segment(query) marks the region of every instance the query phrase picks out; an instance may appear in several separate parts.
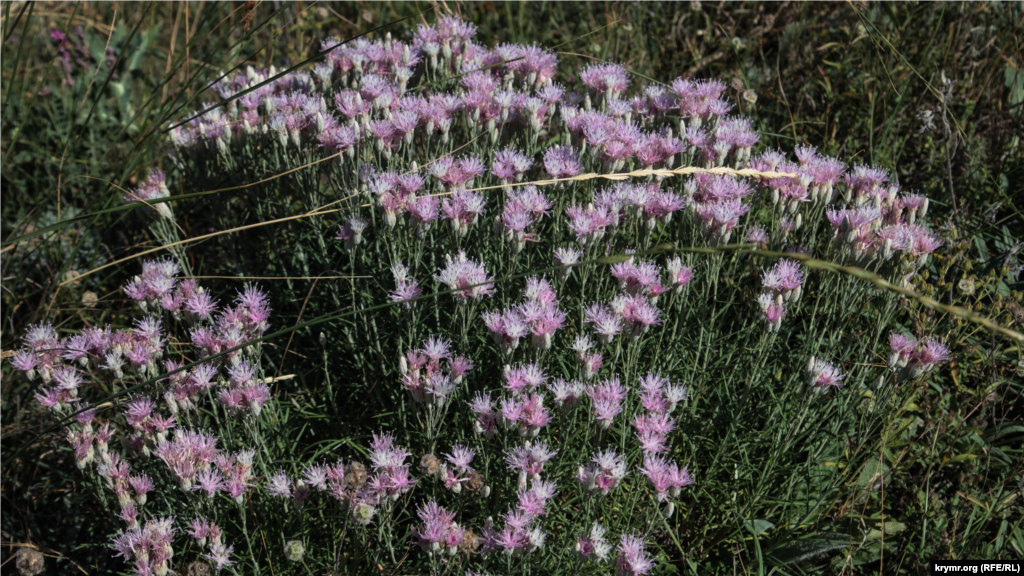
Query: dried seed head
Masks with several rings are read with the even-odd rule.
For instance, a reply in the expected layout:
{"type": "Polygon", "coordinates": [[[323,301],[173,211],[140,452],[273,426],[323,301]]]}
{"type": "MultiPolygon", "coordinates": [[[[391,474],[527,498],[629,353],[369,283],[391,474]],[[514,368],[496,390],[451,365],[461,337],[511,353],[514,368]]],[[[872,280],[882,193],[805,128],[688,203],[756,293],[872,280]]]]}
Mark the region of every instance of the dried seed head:
{"type": "Polygon", "coordinates": [[[425,476],[435,475],[440,469],[440,461],[434,454],[426,454],[421,457],[420,464],[421,473],[425,476]]]}
{"type": "Polygon", "coordinates": [[[87,308],[91,308],[95,306],[98,301],[98,297],[96,293],[91,291],[87,291],[83,293],[81,300],[81,304],[87,308]]]}
{"type": "Polygon", "coordinates": [[[208,563],[198,561],[190,563],[186,571],[187,576],[211,576],[211,569],[208,563]]]}
{"type": "Polygon", "coordinates": [[[458,552],[468,555],[476,552],[480,546],[480,539],[472,530],[466,529],[462,538],[458,546],[458,552]]]}
{"type": "Polygon", "coordinates": [[[35,576],[41,573],[44,567],[44,558],[41,552],[33,548],[21,547],[15,555],[16,559],[16,567],[21,575],[26,576],[35,576]]]}
{"type": "Polygon", "coordinates": [[[468,480],[464,483],[465,487],[469,492],[474,493],[478,492],[484,485],[485,479],[482,474],[475,470],[470,473],[468,480]]]}
{"type": "Polygon", "coordinates": [[[294,562],[298,562],[302,560],[305,550],[304,544],[298,540],[295,540],[285,543],[285,555],[288,560],[294,562]]]}
{"type": "Polygon", "coordinates": [[[356,461],[348,463],[347,472],[345,476],[345,482],[347,487],[352,490],[358,491],[366,484],[367,476],[367,471],[365,465],[356,461]]]}

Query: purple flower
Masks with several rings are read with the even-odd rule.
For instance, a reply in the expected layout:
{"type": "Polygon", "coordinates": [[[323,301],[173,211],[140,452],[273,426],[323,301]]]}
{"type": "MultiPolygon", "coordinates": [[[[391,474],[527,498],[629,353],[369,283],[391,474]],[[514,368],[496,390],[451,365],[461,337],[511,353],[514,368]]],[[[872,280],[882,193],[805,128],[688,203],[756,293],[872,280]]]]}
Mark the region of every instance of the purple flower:
{"type": "Polygon", "coordinates": [[[452,452],[445,456],[448,461],[457,471],[471,473],[473,469],[470,465],[475,455],[475,451],[465,446],[456,445],[452,447],[452,452]]]}
{"type": "Polygon", "coordinates": [[[363,237],[363,233],[369,224],[367,220],[359,216],[352,216],[347,219],[345,223],[339,226],[339,231],[335,239],[344,241],[345,250],[349,252],[353,251],[355,247],[362,243],[363,237]]]}
{"type": "Polygon", "coordinates": [[[155,489],[155,486],[147,474],[143,473],[135,476],[130,476],[128,480],[135,493],[136,503],[140,506],[144,505],[147,499],[146,495],[151,491],[155,489]]]}
{"type": "Polygon", "coordinates": [[[748,212],[749,208],[738,199],[731,199],[718,202],[694,205],[695,212],[704,225],[705,233],[709,236],[724,243],[728,241],[732,231],[737,227],[739,218],[748,212]]]}
{"type": "Polygon", "coordinates": [[[225,490],[224,478],[220,471],[211,467],[201,471],[196,475],[195,484],[191,490],[201,491],[205,492],[208,498],[212,498],[220,491],[225,490]]]}
{"type": "Polygon", "coordinates": [[[548,389],[553,393],[556,405],[564,411],[568,411],[578,406],[583,399],[585,386],[582,382],[575,380],[568,381],[558,378],[548,385],[548,389]]]}
{"type": "Polygon", "coordinates": [[[593,403],[592,412],[600,427],[604,429],[609,429],[615,416],[622,412],[622,402],[625,398],[628,389],[624,388],[616,376],[608,380],[600,382],[595,385],[587,387],[586,393],[593,403]]]}
{"type": "Polygon", "coordinates": [[[559,451],[553,450],[546,443],[541,441],[530,445],[520,446],[506,452],[506,460],[511,470],[518,470],[526,474],[535,478],[539,478],[539,475],[543,470],[544,465],[554,457],[559,451]]]}
{"type": "Polygon", "coordinates": [[[918,342],[915,338],[896,333],[892,331],[889,336],[890,352],[888,359],[888,368],[905,367],[913,356],[914,349],[918,346],[918,342]]]}
{"type": "Polygon", "coordinates": [[[571,247],[556,248],[553,254],[553,265],[561,267],[556,273],[557,278],[561,281],[565,281],[571,273],[571,267],[578,263],[583,253],[576,249],[571,247]]]}
{"type": "Polygon", "coordinates": [[[633,296],[621,295],[615,297],[612,302],[611,307],[617,314],[621,315],[624,322],[629,331],[629,335],[635,340],[647,332],[651,326],[660,324],[660,311],[643,295],[638,294],[633,296]]]}
{"type": "Polygon", "coordinates": [[[932,339],[927,339],[920,342],[917,350],[910,354],[910,358],[906,369],[910,378],[916,378],[931,371],[940,364],[947,361],[952,357],[949,353],[948,347],[940,341],[932,339]]]}
{"type": "Polygon", "coordinates": [[[472,401],[467,403],[472,411],[478,417],[474,423],[474,431],[478,434],[482,434],[489,438],[493,436],[496,432],[496,416],[493,410],[493,404],[489,394],[483,394],[478,392],[472,401]]]}
{"type": "Polygon", "coordinates": [[[785,303],[799,299],[804,281],[803,273],[798,262],[792,260],[782,259],[770,270],[763,271],[762,280],[763,286],[777,295],[781,295],[785,303]]]}
{"type": "Polygon", "coordinates": [[[635,262],[631,259],[624,262],[620,262],[612,265],[611,270],[612,276],[619,280],[619,289],[632,295],[655,296],[664,291],[659,281],[660,269],[657,265],[647,262],[635,262]]]}
{"type": "Polygon", "coordinates": [[[482,316],[487,328],[492,332],[492,337],[503,353],[508,355],[519,346],[519,339],[530,333],[529,326],[518,309],[513,309],[502,312],[485,312],[482,316]]]}
{"type": "Polygon", "coordinates": [[[641,443],[642,450],[646,453],[659,453],[667,450],[668,435],[675,429],[675,425],[667,412],[649,414],[642,414],[635,417],[632,424],[636,430],[636,434],[641,443]]]}
{"type": "Polygon", "coordinates": [[[627,89],[630,83],[629,75],[622,66],[615,64],[590,64],[580,74],[580,79],[587,87],[599,94],[605,94],[610,98],[616,98],[627,89]]]}
{"type": "Polygon", "coordinates": [[[291,498],[291,481],[285,472],[279,470],[270,476],[267,481],[265,486],[268,492],[272,496],[278,496],[287,498],[291,498]]]}
{"type": "Polygon", "coordinates": [[[441,551],[443,545],[446,545],[452,532],[457,532],[461,541],[462,529],[454,523],[455,513],[450,513],[444,508],[438,505],[436,501],[431,500],[424,505],[417,507],[417,515],[423,523],[421,527],[415,528],[413,532],[422,548],[429,553],[436,553],[441,551]]]}
{"type": "Polygon", "coordinates": [[[506,147],[505,149],[495,153],[495,159],[491,168],[491,173],[500,180],[502,184],[521,181],[523,175],[532,167],[533,163],[531,159],[514,148],[510,147],[506,147]]]}
{"type": "Polygon", "coordinates": [[[694,276],[691,268],[687,266],[683,266],[681,258],[677,256],[670,259],[666,264],[667,284],[678,293],[684,288],[693,280],[694,276]]]}
{"type": "Polygon", "coordinates": [[[603,561],[607,559],[611,551],[611,547],[604,538],[606,531],[599,523],[595,521],[592,526],[588,536],[579,536],[574,549],[576,553],[586,560],[590,560],[603,561]]]}
{"type": "Polygon", "coordinates": [[[449,197],[444,199],[442,203],[442,209],[446,217],[450,220],[454,232],[460,237],[465,237],[471,226],[475,224],[484,210],[485,199],[480,194],[466,191],[458,191],[449,197]]]}
{"type": "Polygon", "coordinates": [[[438,218],[440,202],[436,196],[420,196],[406,206],[406,209],[412,218],[413,222],[417,225],[417,232],[421,238],[430,228],[432,222],[438,218]]]}
{"type": "Polygon", "coordinates": [[[569,219],[569,228],[577,235],[577,240],[581,247],[589,246],[602,238],[606,228],[616,222],[606,207],[589,205],[585,208],[574,204],[565,211],[569,219]]]}
{"type": "Polygon", "coordinates": [[[781,326],[781,323],[786,314],[781,295],[775,296],[770,292],[764,292],[759,295],[757,300],[764,319],[768,324],[770,332],[778,332],[781,326]]]}
{"type": "Polygon", "coordinates": [[[649,574],[654,567],[654,563],[650,556],[645,549],[645,544],[642,538],[634,533],[622,535],[616,562],[616,573],[620,575],[641,576],[649,574]]]}
{"type": "Polygon", "coordinates": [[[392,302],[402,302],[406,308],[411,308],[414,302],[407,302],[422,295],[422,291],[415,279],[408,275],[408,268],[399,260],[391,269],[395,279],[396,285],[395,290],[391,292],[390,297],[392,302]]]}
{"type": "Polygon", "coordinates": [[[624,458],[612,449],[608,449],[594,455],[589,465],[579,467],[577,478],[583,485],[586,491],[606,495],[624,479],[628,474],[624,458]]]}
{"type": "Polygon", "coordinates": [[[609,345],[614,337],[622,330],[622,326],[621,317],[612,310],[609,306],[599,303],[595,303],[588,307],[585,312],[586,322],[592,324],[600,342],[604,345],[609,345]]]}
{"type": "Polygon", "coordinates": [[[814,388],[814,391],[818,393],[824,393],[831,387],[838,388],[842,386],[842,380],[846,377],[834,365],[824,360],[812,357],[808,367],[808,375],[810,383],[814,388]]]}
{"type": "Polygon", "coordinates": [[[211,561],[216,569],[219,571],[228,566],[236,564],[231,558],[233,551],[233,546],[219,543],[212,543],[207,554],[201,556],[211,561]]]}
{"type": "Polygon", "coordinates": [[[570,146],[561,146],[557,145],[551,147],[545,151],[544,158],[544,166],[549,175],[554,179],[566,178],[578,175],[582,170],[582,166],[578,158],[576,151],[570,146]]]}
{"type": "Polygon", "coordinates": [[[758,244],[766,244],[768,241],[768,235],[765,229],[758,225],[754,225],[749,231],[746,240],[746,242],[758,244]]]}
{"type": "Polygon", "coordinates": [[[446,285],[454,291],[455,298],[461,303],[465,303],[470,299],[478,300],[482,297],[491,295],[494,290],[491,280],[482,263],[470,259],[466,256],[465,251],[460,251],[454,259],[451,255],[446,255],[446,266],[435,276],[435,280],[446,285]]]}
{"type": "Polygon", "coordinates": [[[137,572],[144,574],[165,573],[169,570],[168,562],[173,554],[174,517],[157,518],[148,520],[144,526],[138,526],[134,507],[126,506],[122,510],[122,516],[131,519],[132,526],[115,537],[110,547],[127,562],[133,562],[137,572]]]}
{"type": "Polygon", "coordinates": [[[649,453],[645,455],[641,470],[651,483],[655,491],[655,501],[663,502],[670,497],[677,497],[683,487],[694,483],[685,465],[681,470],[676,464],[670,462],[661,456],[649,453]]]}

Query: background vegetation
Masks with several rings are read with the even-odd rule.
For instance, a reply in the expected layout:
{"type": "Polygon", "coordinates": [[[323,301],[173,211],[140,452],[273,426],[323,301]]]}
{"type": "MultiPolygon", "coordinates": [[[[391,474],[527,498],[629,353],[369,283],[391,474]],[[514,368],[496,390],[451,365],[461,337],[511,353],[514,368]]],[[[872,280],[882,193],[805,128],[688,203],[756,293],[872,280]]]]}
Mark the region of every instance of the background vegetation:
{"type": "MultiPolygon", "coordinates": [[[[1015,330],[1024,322],[1018,256],[1024,234],[1024,166],[1021,150],[1024,85],[1020,4],[692,3],[483,3],[447,5],[479,26],[479,42],[537,42],[559,51],[563,69],[599,60],[618,61],[640,76],[664,80],[682,76],[723,78],[735,95],[753,89],[758,99],[749,109],[766,144],[787,150],[806,142],[829,154],[890,169],[904,188],[919,189],[933,200],[930,218],[947,240],[948,272],[917,288],[927,295],[962,304],[1015,330]],[[958,291],[961,278],[975,281],[973,295],[958,291]]],[[[322,38],[346,38],[380,27],[400,31],[431,5],[420,3],[77,3],[4,3],[2,52],[3,319],[2,349],[11,351],[27,325],[51,320],[64,332],[96,323],[125,324],[129,309],[118,287],[138,271],[138,260],[110,266],[77,282],[59,283],[157,244],[139,214],[117,209],[123,193],[155,165],[169,170],[165,129],[211,98],[206,85],[222,72],[246,64],[287,67],[314,55],[322,38]]],[[[865,489],[885,477],[884,490],[867,490],[834,520],[873,526],[881,517],[903,526],[886,546],[886,568],[919,573],[928,559],[1009,557],[1024,553],[1021,500],[1022,384],[1019,349],[979,328],[964,331],[955,361],[913,399],[903,427],[877,447],[880,465],[863,479],[865,489]]],[[[73,459],[31,396],[35,386],[12,374],[5,362],[2,382],[3,507],[3,563],[19,545],[33,544],[49,555],[50,570],[107,573],[124,569],[106,547],[116,522],[82,490],[73,459]]],[[[202,281],[218,293],[234,292],[245,273],[308,276],[330,269],[332,262],[311,262],[314,274],[304,274],[290,247],[312,232],[299,223],[238,235],[229,254],[224,243],[185,249],[197,274],[213,277],[202,281]]],[[[308,330],[263,348],[280,373],[295,374],[296,390],[323,379],[318,330],[308,330]]],[[[310,281],[272,287],[278,328],[324,314],[335,304],[304,299],[316,286],[310,281]]],[[[714,536],[733,557],[698,558],[722,567],[757,563],[750,535],[714,536]]],[[[184,206],[177,220],[188,238],[211,230],[211,204],[199,199],[184,206]]],[[[822,574],[840,570],[829,555],[799,565],[822,574]]],[[[347,427],[366,430],[374,424],[372,414],[345,416],[347,427]]],[[[879,571],[878,549],[866,548],[859,570],[879,571]]],[[[938,319],[921,310],[914,331],[938,319]]],[[[237,205],[236,222],[259,217],[237,205]]]]}

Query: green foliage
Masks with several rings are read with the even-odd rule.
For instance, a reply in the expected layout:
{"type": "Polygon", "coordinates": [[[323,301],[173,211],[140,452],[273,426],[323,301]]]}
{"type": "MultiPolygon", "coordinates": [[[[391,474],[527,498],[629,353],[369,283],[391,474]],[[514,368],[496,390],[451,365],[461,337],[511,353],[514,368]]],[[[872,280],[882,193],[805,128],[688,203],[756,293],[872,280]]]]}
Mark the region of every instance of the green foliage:
{"type": "MultiPolygon", "coordinates": [[[[806,297],[798,325],[777,341],[756,340],[746,307],[759,285],[755,274],[767,259],[727,254],[694,262],[702,279],[718,279],[676,306],[677,325],[634,353],[637,364],[657,365],[690,386],[693,399],[674,444],[673,458],[692,461],[698,485],[658,537],[659,573],[711,573],[774,569],[820,573],[898,571],[915,573],[937,558],[1008,558],[1023,555],[1020,348],[971,324],[843,278],[816,276],[819,289],[806,297]],[[868,386],[871,365],[884,364],[886,327],[896,325],[958,343],[957,360],[923,388],[903,390],[883,405],[868,386]],[[797,386],[807,354],[830,353],[852,373],[843,396],[812,404],[797,386]],[[844,305],[807,315],[837,298],[844,305]]],[[[893,170],[902,186],[926,192],[948,244],[916,289],[945,303],[957,303],[1019,330],[1024,318],[1017,274],[1022,225],[1021,101],[1024,97],[1019,44],[1020,5],[795,5],[562,4],[455,5],[479,26],[481,38],[561,46],[562,70],[603,58],[662,81],[682,75],[731,79],[758,96],[751,109],[765,144],[789,151],[798,143],[893,170]]],[[[130,325],[131,317],[116,289],[139,270],[134,260],[55,290],[68,271],[83,272],[162,241],[150,218],[126,211],[95,214],[119,203],[123,190],[140,182],[148,165],[171,169],[162,130],[211,98],[201,89],[223,72],[248,63],[287,65],[308,58],[327,35],[347,37],[424,9],[411,4],[258,8],[252,29],[243,33],[231,5],[206,6],[189,39],[168,50],[176,8],[135,5],[110,28],[83,29],[84,52],[68,82],[44,17],[8,2],[4,19],[3,234],[6,240],[85,214],[76,224],[4,249],[4,350],[13,349],[27,324],[60,317],[68,330],[88,324],[130,325]],[[104,295],[100,316],[73,317],[86,289],[104,295]],[[108,66],[108,45],[118,59],[108,66]]],[[[393,284],[385,269],[396,256],[416,262],[415,241],[381,242],[350,259],[329,239],[341,219],[332,214],[248,229],[182,249],[195,275],[287,277],[270,282],[277,330],[327,317],[264,346],[265,374],[295,374],[280,384],[277,410],[260,419],[268,460],[293,466],[337,454],[364,460],[368,431],[407,422],[399,437],[420,452],[435,448],[415,424],[422,413],[397,386],[396,356],[437,330],[459,334],[460,311],[446,294],[421,303],[413,328],[401,307],[350,313],[385,301],[393,284]]],[[[32,399],[33,388],[4,364],[4,450],[20,450],[4,474],[4,497],[17,510],[2,521],[13,542],[35,541],[99,573],[124,569],[105,549],[117,503],[93,500],[86,491],[96,478],[83,481],[62,438],[36,437],[47,421],[32,399]]],[[[290,216],[337,201],[348,210],[359,210],[360,199],[343,200],[358,187],[351,165],[330,162],[258,185],[253,183],[320,157],[264,147],[246,160],[200,159],[176,173],[182,195],[245,183],[246,187],[173,203],[184,238],[290,216]]],[[[501,300],[516,301],[524,272],[546,270],[553,243],[538,244],[514,259],[482,231],[462,242],[434,229],[413,272],[428,287],[444,252],[471,245],[471,256],[493,262],[501,300]]],[[[308,525],[267,519],[289,517],[261,500],[253,510],[262,534],[247,552],[283,571],[278,533],[317,535],[315,527],[339,520],[336,508],[314,508],[308,525]]],[[[425,569],[420,552],[361,549],[342,559],[351,571],[370,571],[371,558],[397,574],[425,569]]],[[[477,386],[493,387],[503,362],[479,328],[454,342],[459,351],[480,349],[477,386]]],[[[552,424],[563,447],[561,478],[588,455],[570,420],[552,424]]],[[[590,505],[572,488],[547,523],[565,530],[590,505]]],[[[629,492],[609,505],[616,530],[629,524],[628,515],[658,512],[629,492]]],[[[474,440],[464,410],[452,414],[452,434],[439,448],[474,440]]],[[[579,270],[563,296],[574,309],[584,301],[579,270]]],[[[505,511],[474,502],[465,512],[475,523],[505,511]]],[[[57,28],[72,35],[77,7],[64,6],[57,28]]],[[[239,282],[202,281],[229,300],[239,282]]],[[[573,365],[565,351],[544,361],[560,371],[573,365]]],[[[487,458],[487,475],[505,473],[499,454],[487,458]]],[[[606,277],[587,301],[613,291],[606,277]]],[[[515,482],[495,480],[495,492],[510,494],[515,482]]],[[[305,542],[308,551],[333,545],[327,538],[305,542]]],[[[254,431],[238,426],[230,435],[250,439],[254,431]]],[[[465,142],[429,150],[427,160],[465,142]]],[[[113,14],[99,10],[91,19],[106,22],[113,14]]],[[[640,491],[643,478],[632,478],[627,489],[640,491]]],[[[685,247],[694,238],[665,237],[685,247]]]]}

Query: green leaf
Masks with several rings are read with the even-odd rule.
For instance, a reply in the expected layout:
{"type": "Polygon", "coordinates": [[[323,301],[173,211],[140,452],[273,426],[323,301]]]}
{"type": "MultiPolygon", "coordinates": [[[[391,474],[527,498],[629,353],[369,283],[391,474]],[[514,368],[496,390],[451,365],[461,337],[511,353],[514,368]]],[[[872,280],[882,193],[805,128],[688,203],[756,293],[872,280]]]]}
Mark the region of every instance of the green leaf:
{"type": "Polygon", "coordinates": [[[945,464],[951,464],[973,460],[978,458],[978,456],[973,454],[959,454],[961,455],[954,456],[945,462],[945,464]]]}
{"type": "Polygon", "coordinates": [[[774,524],[766,520],[760,519],[756,519],[752,520],[744,521],[744,526],[755,535],[758,535],[766,532],[774,528],[774,524]]]}
{"type": "Polygon", "coordinates": [[[870,489],[875,490],[874,486],[881,481],[883,475],[889,471],[889,466],[883,462],[881,465],[877,459],[873,458],[866,462],[858,479],[858,485],[864,488],[873,487],[870,489]]]}
{"type": "Polygon", "coordinates": [[[799,540],[788,543],[772,551],[770,556],[776,564],[783,566],[793,564],[836,550],[846,548],[852,545],[852,541],[849,535],[833,533],[820,534],[813,539],[799,540]]]}
{"type": "Polygon", "coordinates": [[[868,540],[880,540],[883,536],[883,534],[889,536],[899,533],[906,529],[906,524],[894,521],[888,521],[883,523],[879,523],[872,529],[868,531],[866,538],[868,540]]]}

